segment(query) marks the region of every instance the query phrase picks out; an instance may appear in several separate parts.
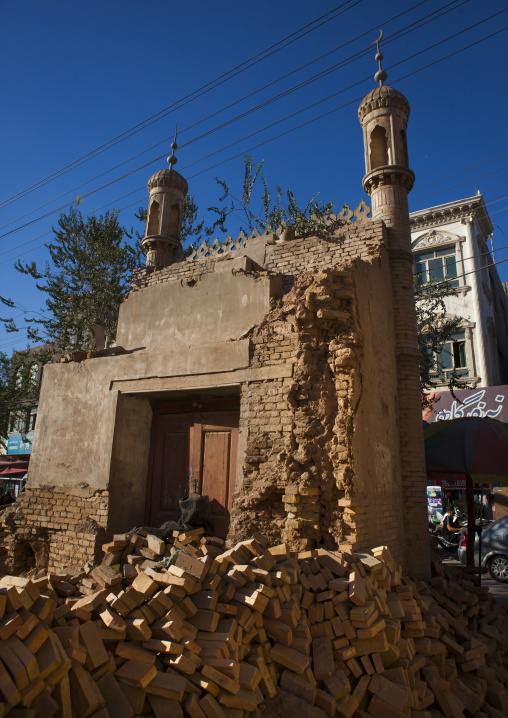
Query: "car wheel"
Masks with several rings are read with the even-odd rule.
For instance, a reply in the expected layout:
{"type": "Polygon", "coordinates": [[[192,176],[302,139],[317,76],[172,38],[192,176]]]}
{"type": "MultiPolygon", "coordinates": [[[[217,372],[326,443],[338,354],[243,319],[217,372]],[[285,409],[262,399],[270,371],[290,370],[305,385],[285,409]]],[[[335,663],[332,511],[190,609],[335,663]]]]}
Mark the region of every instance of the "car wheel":
{"type": "Polygon", "coordinates": [[[501,582],[508,582],[508,557],[504,556],[494,556],[489,560],[488,565],[488,570],[491,577],[495,580],[501,582]]]}

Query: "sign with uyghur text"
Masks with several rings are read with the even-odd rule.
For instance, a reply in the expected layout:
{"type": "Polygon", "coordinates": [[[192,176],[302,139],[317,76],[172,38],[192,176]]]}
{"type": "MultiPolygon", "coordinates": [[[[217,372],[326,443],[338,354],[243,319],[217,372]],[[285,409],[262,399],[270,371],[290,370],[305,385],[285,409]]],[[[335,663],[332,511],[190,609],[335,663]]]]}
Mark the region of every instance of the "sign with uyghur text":
{"type": "Polygon", "coordinates": [[[8,435],[7,450],[7,455],[20,454],[31,454],[34,432],[32,431],[26,434],[14,433],[8,435]]]}
{"type": "Polygon", "coordinates": [[[468,417],[492,418],[503,422],[508,423],[508,386],[495,386],[486,388],[456,390],[453,395],[450,391],[438,391],[430,393],[430,398],[433,402],[431,407],[424,410],[423,419],[428,423],[445,420],[450,420],[468,417]]]}
{"type": "MultiPolygon", "coordinates": [[[[427,490],[431,487],[440,487],[443,489],[466,489],[466,475],[461,473],[453,474],[434,472],[427,473],[427,490]]],[[[489,484],[481,484],[474,482],[473,485],[475,491],[485,490],[490,491],[492,486],[489,484]]]]}

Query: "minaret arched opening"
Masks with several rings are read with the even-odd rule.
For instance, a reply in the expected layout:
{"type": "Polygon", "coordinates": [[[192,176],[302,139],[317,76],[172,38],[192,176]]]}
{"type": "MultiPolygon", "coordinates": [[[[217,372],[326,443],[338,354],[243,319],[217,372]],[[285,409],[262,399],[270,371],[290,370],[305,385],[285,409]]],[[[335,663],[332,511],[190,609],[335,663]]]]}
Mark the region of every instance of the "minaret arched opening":
{"type": "Polygon", "coordinates": [[[388,165],[388,143],[385,129],[379,125],[376,125],[370,136],[370,169],[371,171],[379,167],[388,165]]]}
{"type": "Polygon", "coordinates": [[[148,224],[147,232],[147,236],[153,236],[159,234],[160,218],[160,209],[158,201],[154,200],[150,206],[148,224]]]}
{"type": "Polygon", "coordinates": [[[408,149],[406,132],[403,128],[400,132],[401,142],[401,159],[403,165],[409,168],[408,149]]]}
{"type": "Polygon", "coordinates": [[[180,222],[180,210],[178,205],[174,204],[171,208],[168,219],[168,235],[179,238],[180,222]]]}

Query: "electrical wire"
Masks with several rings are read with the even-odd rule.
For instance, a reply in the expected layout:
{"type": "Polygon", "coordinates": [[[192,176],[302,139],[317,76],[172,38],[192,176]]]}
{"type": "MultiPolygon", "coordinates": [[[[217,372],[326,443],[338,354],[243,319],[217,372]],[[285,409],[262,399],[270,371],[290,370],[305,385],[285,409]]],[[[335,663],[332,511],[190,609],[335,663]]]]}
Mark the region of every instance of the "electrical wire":
{"type": "Polygon", "coordinates": [[[43,185],[82,164],[98,154],[108,149],[166,116],[174,107],[180,103],[186,104],[200,97],[283,49],[294,42],[301,39],[318,28],[361,3],[364,0],[347,0],[294,32],[231,69],[188,94],[103,144],[82,156],[39,181],[1,202],[0,209],[6,204],[18,199],[19,195],[38,188],[43,185]],[[315,28],[310,27],[318,22],[315,28]]]}
{"type": "MultiPolygon", "coordinates": [[[[291,94],[361,58],[371,51],[371,45],[310,77],[236,116],[179,146],[180,150],[238,121],[291,94]]],[[[286,78],[296,73],[332,53],[371,33],[373,28],[313,60],[284,75],[196,122],[180,131],[180,136],[191,129],[218,115],[286,78]]],[[[0,226],[0,230],[49,205],[61,198],[73,193],[85,186],[166,142],[172,138],[168,137],[91,178],[85,181],[18,217],[0,226]]],[[[471,1],[469,0],[453,0],[449,4],[430,13],[416,21],[397,31],[385,41],[385,45],[389,44],[454,10],[471,1]]],[[[145,168],[153,162],[163,159],[165,155],[160,155],[132,171],[135,172],[145,168]]],[[[414,9],[417,5],[389,19],[386,24],[414,9]]],[[[314,102],[310,107],[316,106],[314,102]]],[[[118,179],[123,179],[126,175],[118,179]]]]}
{"type": "MultiPolygon", "coordinates": [[[[463,277],[482,271],[489,268],[494,267],[504,262],[508,261],[508,258],[506,258],[483,266],[476,269],[465,272],[459,275],[456,279],[463,277]]],[[[449,280],[442,280],[444,281],[437,282],[432,285],[434,287],[449,283],[449,280]]]]}
{"type": "MultiPolygon", "coordinates": [[[[461,273],[457,278],[458,279],[477,273],[489,268],[498,266],[498,265],[508,261],[508,257],[491,263],[478,268],[461,273]]],[[[0,348],[5,348],[16,344],[23,339],[19,337],[15,340],[0,344],[0,348]]],[[[467,261],[477,257],[484,256],[491,253],[487,251],[471,257],[463,257],[464,261],[467,261]]],[[[434,287],[449,283],[450,280],[442,280],[444,281],[437,282],[432,285],[434,287]]],[[[501,251],[504,249],[508,249],[508,244],[503,247],[497,248],[496,251],[501,251]]],[[[499,211],[505,211],[508,207],[507,207],[499,211]]],[[[1,265],[4,262],[0,262],[1,265]]],[[[23,337],[27,339],[27,336],[23,337]]]]}
{"type": "MultiPolygon", "coordinates": [[[[51,235],[53,231],[49,231],[16,247],[15,247],[0,253],[0,256],[7,254],[18,248],[26,245],[43,237],[51,235]]],[[[41,247],[45,246],[45,243],[42,243],[13,257],[0,261],[0,265],[7,263],[41,247]]],[[[508,193],[484,203],[488,206],[508,197],[508,193]]],[[[140,200],[136,200],[136,201],[120,208],[119,212],[123,211],[138,204],[140,200]]],[[[490,217],[500,212],[505,211],[508,207],[492,212],[488,212],[486,216],[490,217]]],[[[134,190],[134,191],[116,200],[117,201],[124,198],[129,195],[139,191],[140,190],[134,190]]],[[[108,203],[94,211],[99,211],[111,205],[108,203]]],[[[502,251],[504,247],[496,248],[496,251],[502,251]]],[[[90,216],[94,212],[90,212],[84,216],[90,216]]],[[[223,162],[229,161],[228,159],[223,162]]],[[[484,192],[490,191],[489,189],[484,192]]]]}
{"type": "MultiPolygon", "coordinates": [[[[260,146],[267,144],[278,139],[307,125],[333,113],[338,111],[343,108],[350,105],[364,98],[360,97],[353,100],[318,116],[310,120],[295,127],[289,129],[282,133],[262,142],[255,146],[241,152],[220,162],[190,176],[189,179],[197,176],[213,169],[235,159],[240,156],[248,152],[252,151],[260,146]]],[[[395,80],[393,84],[398,82],[426,69],[431,66],[443,61],[480,43],[507,30],[508,26],[507,26],[477,41],[459,49],[443,57],[405,75],[395,80]]],[[[144,186],[134,190],[126,195],[111,201],[96,210],[97,211],[107,206],[109,206],[114,202],[118,201],[123,198],[129,195],[135,194],[136,192],[140,192],[144,190],[144,186]]],[[[32,240],[12,248],[3,253],[4,254],[14,250],[21,246],[24,246],[38,239],[51,234],[51,231],[49,231],[32,240]]],[[[231,144],[236,144],[250,137],[255,134],[257,134],[262,131],[270,127],[283,121],[283,120],[279,120],[279,121],[257,131],[246,137],[231,144]]],[[[210,156],[219,152],[223,151],[228,147],[222,148],[216,152],[209,155],[191,164],[195,164],[200,161],[210,156]]],[[[130,207],[137,203],[137,201],[125,207],[121,208],[120,212],[130,207]]],[[[293,116],[302,112],[304,110],[300,110],[292,115],[288,116],[288,118],[284,118],[284,120],[289,118],[293,116]]],[[[10,259],[0,262],[1,265],[17,257],[11,257],[10,259]]],[[[47,216],[61,210],[57,209],[45,216],[47,216]]],[[[33,249],[37,249],[44,245],[39,245],[33,249]]],[[[28,252],[24,252],[16,256],[21,256],[28,252]]],[[[59,209],[63,209],[69,205],[65,205],[59,209]]],[[[351,86],[352,87],[364,81],[364,80],[351,86]]],[[[84,216],[88,216],[93,213],[91,212],[84,216]]],[[[14,230],[8,234],[10,234],[18,230],[14,230]]],[[[109,184],[104,186],[103,188],[109,186],[110,182],[109,184]]],[[[315,106],[316,102],[312,105],[315,106]]],[[[400,62],[403,62],[406,60],[404,60],[400,62]]],[[[345,89],[350,89],[349,87],[345,89]]],[[[339,94],[338,92],[334,94],[339,94]]],[[[328,97],[324,99],[329,99],[328,97]]],[[[308,109],[307,107],[303,109],[308,109]]],[[[28,224],[35,223],[32,222],[28,224]]],[[[32,251],[31,249],[27,251],[32,251]]],[[[331,95],[331,97],[335,95],[331,95]]]]}
{"type": "Polygon", "coordinates": [[[417,193],[434,186],[443,182],[484,166],[491,163],[504,158],[508,156],[508,152],[499,156],[486,161],[477,165],[464,170],[432,183],[419,188],[415,190],[412,190],[413,194],[417,193]]]}
{"type": "MultiPolygon", "coordinates": [[[[371,46],[367,47],[336,64],[329,67],[274,96],[234,117],[179,146],[179,149],[182,149],[252,114],[283,98],[294,92],[301,90],[310,84],[337,70],[342,68],[371,52],[371,46]]],[[[11,220],[0,227],[2,229],[45,207],[61,198],[70,194],[101,177],[118,168],[165,142],[172,138],[165,138],[164,142],[154,144],[149,148],[131,157],[100,173],[94,177],[82,183],[77,185],[71,189],[16,218],[11,220]]],[[[393,36],[385,42],[385,45],[395,41],[433,21],[454,10],[459,8],[471,0],[463,0],[457,5],[458,0],[452,0],[452,2],[440,9],[440,15],[437,10],[425,16],[419,20],[395,32],[393,36]]],[[[196,122],[180,131],[180,135],[192,128],[230,108],[282,79],[316,61],[316,59],[305,65],[251,93],[225,107],[196,122]]],[[[144,169],[154,162],[165,158],[165,153],[132,170],[128,173],[93,191],[99,191],[115,181],[120,181],[130,175],[144,169]]],[[[352,86],[346,88],[306,107],[299,111],[300,112],[313,107],[351,88],[352,86]]],[[[266,129],[270,127],[294,116],[293,114],[268,126],[266,129]]],[[[363,34],[339,47],[343,47],[357,39],[368,33],[363,34]]],[[[462,31],[463,32],[477,27],[477,23],[462,31]]],[[[400,62],[404,62],[422,53],[416,53],[416,55],[411,56],[400,62]]],[[[435,47],[431,46],[420,52],[424,52],[435,47]]],[[[51,211],[54,212],[61,211],[62,207],[51,211]]],[[[451,36],[439,44],[455,37],[451,36]]],[[[92,193],[88,193],[83,196],[87,197],[92,193]]],[[[354,84],[361,84],[362,81],[354,84]]],[[[202,160],[197,160],[194,164],[202,160]]],[[[6,234],[2,236],[8,236],[8,232],[6,234]]],[[[488,17],[485,21],[492,18],[488,17]]],[[[43,215],[44,218],[49,215],[43,215]]]]}
{"type": "MultiPolygon", "coordinates": [[[[364,82],[370,78],[365,78],[357,82],[312,104],[252,133],[237,141],[188,165],[188,167],[230,147],[295,116],[324,102],[364,82]]],[[[392,68],[400,65],[464,33],[471,29],[475,29],[481,24],[504,12],[508,12],[508,8],[506,8],[460,31],[392,65],[392,68]]],[[[493,33],[454,52],[402,77],[394,82],[398,82],[415,74],[478,44],[508,29],[508,26],[493,33]]],[[[61,206],[48,212],[43,215],[0,235],[0,240],[7,237],[70,206],[73,202],[61,206]]],[[[159,157],[146,163],[103,185],[83,195],[83,199],[88,197],[137,172],[148,167],[159,157]]],[[[313,122],[348,105],[341,106],[310,121],[313,122]]],[[[289,131],[289,132],[302,127],[310,123],[306,122],[289,131]]],[[[360,100],[363,98],[358,98],[346,104],[351,104],[360,100]]],[[[288,133],[284,133],[276,137],[278,138],[288,133]]],[[[221,129],[224,125],[222,125],[217,129],[221,129]]]]}
{"type": "MultiPolygon", "coordinates": [[[[465,181],[452,186],[411,201],[410,204],[414,204],[415,202],[419,202],[429,198],[447,191],[452,190],[469,183],[474,181],[491,175],[504,170],[508,169],[508,165],[495,170],[465,181]]],[[[498,185],[499,187],[504,185],[498,185]]]]}

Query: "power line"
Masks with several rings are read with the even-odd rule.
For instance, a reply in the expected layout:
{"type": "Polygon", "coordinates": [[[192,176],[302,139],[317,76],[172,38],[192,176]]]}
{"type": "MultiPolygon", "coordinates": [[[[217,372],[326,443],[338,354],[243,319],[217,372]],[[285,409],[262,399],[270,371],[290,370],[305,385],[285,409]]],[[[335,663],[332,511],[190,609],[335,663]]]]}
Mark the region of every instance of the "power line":
{"type": "MultiPolygon", "coordinates": [[[[43,242],[42,244],[38,245],[15,256],[2,261],[0,261],[0,265],[7,263],[24,255],[30,252],[45,246],[43,242]]],[[[49,235],[53,232],[49,231],[31,240],[9,250],[3,251],[0,255],[7,254],[12,251],[18,248],[49,235]]],[[[486,206],[489,206],[508,197],[508,193],[507,193],[485,203],[486,206]]],[[[139,203],[140,200],[136,200],[136,201],[119,209],[120,212],[130,208],[139,203]]],[[[208,169],[214,169],[215,167],[239,156],[244,153],[241,153],[233,158],[229,158],[218,164],[208,169]]],[[[489,212],[488,215],[490,217],[500,212],[505,211],[508,207],[498,210],[494,212],[489,212]]],[[[99,211],[104,208],[110,206],[111,202],[101,207],[99,207],[97,211],[99,211]]],[[[116,199],[115,201],[119,201],[129,195],[124,195],[125,196],[116,199]]],[[[495,251],[502,251],[505,247],[500,247],[495,251]]],[[[134,190],[133,192],[127,194],[133,194],[139,190],[134,190]]],[[[84,216],[90,216],[91,212],[84,216]]],[[[492,190],[486,190],[487,192],[492,190]]]]}
{"type": "MultiPolygon", "coordinates": [[[[370,76],[350,85],[316,102],[252,133],[237,141],[186,166],[187,167],[191,166],[240,142],[268,129],[326,101],[366,81],[370,76]]],[[[446,38],[415,53],[392,65],[392,68],[400,65],[468,31],[489,20],[498,15],[508,11],[508,7],[446,38]]],[[[480,43],[508,29],[506,26],[498,31],[466,46],[454,52],[402,77],[394,82],[398,82],[411,76],[417,72],[432,66],[480,43]]],[[[67,203],[59,207],[48,212],[43,215],[5,233],[0,235],[0,239],[5,238],[68,207],[74,203],[67,203]]],[[[88,197],[137,172],[148,166],[161,157],[152,160],[99,187],[94,189],[83,195],[83,199],[88,197]]],[[[348,105],[344,105],[320,116],[311,121],[319,119],[348,105]]],[[[290,131],[294,131],[310,123],[306,122],[290,131]]],[[[361,100],[363,98],[358,98],[347,104],[361,100]]],[[[280,134],[277,138],[282,136],[287,133],[280,134]]],[[[221,129],[224,125],[219,126],[221,127],[214,129],[221,129]]]]}
{"type": "MultiPolygon", "coordinates": [[[[508,261],[508,258],[507,258],[491,263],[470,271],[460,274],[458,278],[464,277],[484,270],[489,268],[494,267],[504,262],[508,261]]],[[[434,287],[449,283],[450,280],[443,280],[431,285],[434,287]]]]}
{"type": "MultiPolygon", "coordinates": [[[[495,170],[478,176],[452,186],[430,194],[423,197],[412,200],[411,204],[422,201],[429,198],[434,196],[440,194],[464,185],[474,181],[491,175],[504,170],[508,169],[508,165],[495,170]]],[[[498,185],[499,187],[504,185],[498,185]]],[[[490,189],[485,191],[491,191],[490,189]]]]}
{"type": "MultiPolygon", "coordinates": [[[[362,100],[362,96],[331,110],[309,120],[295,127],[289,129],[250,148],[228,158],[194,174],[189,176],[190,179],[213,169],[237,158],[247,152],[250,152],[259,147],[265,145],[297,130],[338,111],[343,108],[362,100]]],[[[499,30],[481,39],[459,49],[422,67],[396,79],[393,84],[394,84],[410,77],[413,75],[441,62],[487,40],[507,30],[508,26],[505,26],[499,30]]],[[[344,89],[331,95],[316,103],[292,114],[253,133],[235,142],[230,145],[200,159],[187,166],[190,166],[199,162],[232,146],[246,139],[288,119],[302,112],[310,107],[313,107],[317,104],[331,98],[332,97],[365,81],[364,79],[344,89]]],[[[121,197],[111,201],[99,208],[97,211],[127,196],[144,190],[144,186],[143,186],[121,197]]],[[[112,182],[85,195],[88,196],[114,183],[112,182]]],[[[37,240],[30,240],[22,245],[14,247],[3,254],[7,253],[16,249],[20,246],[22,246],[37,240]]],[[[121,208],[120,212],[138,203],[136,202],[121,208]]],[[[49,235],[52,231],[48,231],[36,239],[49,235]]],[[[10,259],[0,262],[2,264],[17,258],[12,256],[10,259]]],[[[41,219],[60,210],[58,209],[40,218],[41,219]]],[[[410,58],[407,58],[395,64],[398,65],[410,58]]],[[[8,234],[11,234],[19,230],[13,230],[6,234],[4,237],[8,234]]],[[[44,245],[39,245],[32,249],[37,249],[44,245]]],[[[59,209],[63,209],[70,205],[65,205],[59,209]]],[[[24,252],[16,256],[21,256],[28,252],[24,252]]],[[[427,50],[423,50],[416,54],[420,54],[427,50]]],[[[27,224],[33,224],[35,220],[34,221],[27,224]]],[[[438,45],[445,41],[441,41],[438,45]]],[[[500,12],[506,12],[504,10],[500,12]]],[[[92,213],[88,213],[86,216],[92,213]]]]}
{"type": "Polygon", "coordinates": [[[434,186],[443,182],[484,166],[491,163],[504,158],[508,156],[508,152],[497,157],[491,159],[472,167],[466,169],[437,181],[419,188],[416,190],[412,190],[413,194],[417,193],[434,186]]]}
{"type": "Polygon", "coordinates": [[[351,9],[364,0],[347,0],[324,14],[248,59],[163,109],[154,114],[74,161],[0,203],[0,208],[9,202],[16,201],[20,194],[36,189],[50,181],[73,169],[106,150],[161,119],[177,105],[182,106],[200,97],[264,60],[334,19],[344,12],[351,9]],[[312,28],[316,23],[320,23],[312,28]]]}
{"type": "MultiPolygon", "coordinates": [[[[278,100],[282,99],[293,92],[299,91],[308,85],[343,67],[361,58],[371,51],[370,45],[360,51],[329,67],[253,107],[179,146],[180,150],[238,121],[278,100]]],[[[374,27],[349,41],[271,82],[185,128],[179,132],[180,136],[184,133],[288,77],[372,32],[374,27]]],[[[2,229],[72,193],[151,150],[172,138],[165,138],[164,140],[138,153],[106,170],[52,199],[16,218],[11,220],[0,227],[2,229]]],[[[395,32],[391,38],[385,41],[385,45],[389,44],[454,10],[459,8],[471,0],[463,0],[457,6],[458,0],[453,0],[449,4],[430,13],[411,24],[395,32]]],[[[161,155],[134,169],[133,173],[145,168],[155,161],[163,159],[165,155],[161,155]]],[[[386,21],[389,23],[417,7],[420,3],[386,21]]],[[[119,180],[129,175],[122,175],[119,180]]]]}
{"type": "MultiPolygon", "coordinates": [[[[458,275],[457,280],[472,274],[477,273],[489,268],[494,267],[504,262],[508,261],[508,257],[504,259],[499,260],[475,269],[464,272],[458,275]]],[[[486,252],[482,252],[463,258],[463,261],[468,261],[488,255],[490,256],[490,252],[488,249],[486,252]]],[[[8,342],[1,343],[0,348],[4,348],[12,346],[22,340],[22,336],[16,339],[8,342]]],[[[432,284],[432,287],[434,287],[449,283],[450,279],[446,279],[432,284]]],[[[495,249],[498,252],[508,248],[508,244],[495,249]]],[[[25,334],[24,339],[28,338],[27,333],[23,332],[25,334]]],[[[507,207],[500,211],[505,211],[508,207],[507,207]]],[[[23,329],[24,327],[19,328],[23,329]]]]}

